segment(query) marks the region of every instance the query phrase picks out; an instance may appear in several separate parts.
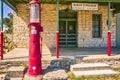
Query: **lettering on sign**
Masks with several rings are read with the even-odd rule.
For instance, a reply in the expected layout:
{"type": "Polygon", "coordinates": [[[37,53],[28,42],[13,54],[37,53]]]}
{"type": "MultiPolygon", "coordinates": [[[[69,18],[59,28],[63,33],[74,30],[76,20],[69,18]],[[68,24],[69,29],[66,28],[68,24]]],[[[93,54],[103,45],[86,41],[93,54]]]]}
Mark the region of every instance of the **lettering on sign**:
{"type": "Polygon", "coordinates": [[[72,10],[98,10],[98,4],[92,3],[72,3],[72,10]]]}
{"type": "Polygon", "coordinates": [[[35,27],[33,25],[31,29],[31,34],[37,34],[37,31],[35,27]]]}

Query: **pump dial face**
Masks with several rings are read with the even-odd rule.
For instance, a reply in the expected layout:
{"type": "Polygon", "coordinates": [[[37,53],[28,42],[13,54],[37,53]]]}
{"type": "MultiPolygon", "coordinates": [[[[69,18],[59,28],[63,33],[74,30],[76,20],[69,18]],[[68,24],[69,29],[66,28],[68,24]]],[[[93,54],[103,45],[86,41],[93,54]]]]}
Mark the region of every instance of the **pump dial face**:
{"type": "Polygon", "coordinates": [[[33,25],[31,29],[31,34],[37,34],[37,31],[35,27],[33,25]]]}

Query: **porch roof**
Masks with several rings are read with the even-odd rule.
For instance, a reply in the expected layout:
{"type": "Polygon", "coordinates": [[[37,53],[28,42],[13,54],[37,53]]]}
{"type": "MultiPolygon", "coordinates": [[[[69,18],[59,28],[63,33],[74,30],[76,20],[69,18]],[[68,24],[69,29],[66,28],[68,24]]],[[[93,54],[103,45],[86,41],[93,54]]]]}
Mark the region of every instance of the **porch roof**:
{"type": "MultiPolygon", "coordinates": [[[[114,5],[115,11],[113,12],[117,13],[120,12],[120,0],[59,0],[59,3],[62,4],[69,4],[73,2],[87,2],[94,3],[105,4],[109,2],[112,3],[113,7],[114,5]]],[[[29,0],[4,0],[5,3],[15,11],[17,12],[16,4],[19,3],[28,3],[31,1],[29,0]]],[[[38,0],[42,3],[47,3],[52,4],[56,4],[56,1],[58,0],[38,0]]]]}

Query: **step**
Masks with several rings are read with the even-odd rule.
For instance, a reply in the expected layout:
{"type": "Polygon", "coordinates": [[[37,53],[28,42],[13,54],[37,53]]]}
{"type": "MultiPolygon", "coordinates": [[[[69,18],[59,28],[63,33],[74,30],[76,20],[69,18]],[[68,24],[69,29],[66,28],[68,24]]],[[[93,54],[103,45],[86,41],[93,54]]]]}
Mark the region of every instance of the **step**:
{"type": "Polygon", "coordinates": [[[10,67],[9,70],[8,68],[7,77],[12,78],[17,78],[25,76],[24,75],[24,70],[25,68],[21,66],[13,66],[15,67],[10,67]]]}
{"type": "Polygon", "coordinates": [[[7,65],[0,65],[0,73],[6,73],[8,69],[9,66],[7,65]]]}
{"type": "Polygon", "coordinates": [[[0,80],[5,80],[5,78],[6,74],[0,74],[0,80]]]}
{"type": "Polygon", "coordinates": [[[10,80],[23,80],[23,78],[10,78],[10,80]]]}
{"type": "Polygon", "coordinates": [[[6,67],[5,69],[0,69],[0,74],[3,74],[7,72],[7,71],[6,67]]]}
{"type": "Polygon", "coordinates": [[[80,71],[93,70],[101,70],[102,68],[102,70],[106,69],[110,69],[110,66],[108,64],[102,63],[84,63],[82,64],[75,64],[70,66],[70,70],[73,71],[80,71]]]}
{"type": "Polygon", "coordinates": [[[80,77],[84,76],[85,77],[96,77],[100,76],[98,77],[110,76],[114,76],[118,74],[118,72],[113,71],[110,69],[106,70],[96,70],[82,71],[73,71],[73,73],[77,78],[80,77]]]}

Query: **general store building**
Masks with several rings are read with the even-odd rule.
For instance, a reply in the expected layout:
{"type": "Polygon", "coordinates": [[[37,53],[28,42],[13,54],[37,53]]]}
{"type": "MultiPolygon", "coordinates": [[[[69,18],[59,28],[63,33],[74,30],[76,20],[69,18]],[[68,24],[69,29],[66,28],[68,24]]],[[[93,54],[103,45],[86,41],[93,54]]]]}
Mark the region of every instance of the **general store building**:
{"type": "MultiPolygon", "coordinates": [[[[59,8],[56,8],[57,4],[57,0],[40,0],[41,4],[41,22],[44,30],[41,36],[43,37],[43,44],[48,46],[49,49],[55,48],[56,46],[56,30],[58,27],[59,35],[59,46],[63,48],[70,48],[68,47],[76,48],[83,47],[81,48],[96,47],[107,47],[107,41],[108,31],[112,32],[111,33],[111,45],[112,47],[116,47],[120,45],[120,41],[119,39],[120,35],[118,31],[120,29],[119,25],[117,28],[117,22],[116,13],[119,13],[120,10],[119,5],[120,1],[118,0],[59,0],[59,8]],[[57,20],[59,20],[59,26],[55,26],[57,25],[57,20]],[[57,13],[59,13],[59,16],[57,16],[57,13]],[[111,28],[109,30],[108,26],[111,28]],[[110,15],[110,18],[107,17],[110,15]],[[110,26],[109,26],[109,22],[110,22],[110,26]]],[[[29,48],[29,30],[28,26],[29,22],[29,0],[14,0],[10,2],[9,0],[5,0],[5,2],[9,5],[11,4],[16,6],[11,6],[17,13],[15,11],[13,18],[13,40],[16,46],[17,47],[29,48]]]]}

